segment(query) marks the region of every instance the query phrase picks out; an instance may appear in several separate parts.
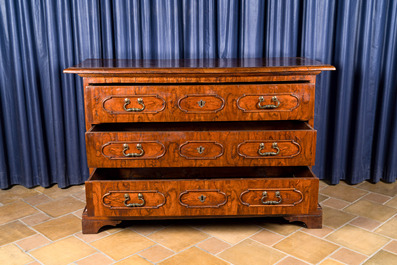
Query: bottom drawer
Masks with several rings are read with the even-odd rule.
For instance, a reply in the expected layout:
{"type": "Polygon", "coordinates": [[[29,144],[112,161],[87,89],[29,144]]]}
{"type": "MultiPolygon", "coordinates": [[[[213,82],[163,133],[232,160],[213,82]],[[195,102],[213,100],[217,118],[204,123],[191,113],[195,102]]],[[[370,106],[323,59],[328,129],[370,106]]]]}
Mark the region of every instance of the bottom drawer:
{"type": "Polygon", "coordinates": [[[152,169],[96,169],[86,183],[87,209],[88,216],[107,217],[127,217],[124,219],[148,219],[202,217],[220,217],[232,216],[239,217],[302,214],[306,214],[316,211],[318,202],[318,180],[308,167],[288,167],[278,168],[256,167],[254,168],[160,168],[152,169]]]}

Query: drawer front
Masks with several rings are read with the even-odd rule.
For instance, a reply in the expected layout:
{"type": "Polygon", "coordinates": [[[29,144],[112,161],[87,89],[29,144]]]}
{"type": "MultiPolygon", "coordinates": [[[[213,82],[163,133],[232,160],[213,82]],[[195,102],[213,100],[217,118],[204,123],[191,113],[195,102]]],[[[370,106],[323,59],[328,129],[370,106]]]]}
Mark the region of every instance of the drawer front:
{"type": "MultiPolygon", "coordinates": [[[[203,216],[246,216],[284,214],[303,214],[315,211],[317,207],[318,187],[318,178],[313,177],[259,178],[253,178],[188,180],[184,179],[180,180],[171,179],[163,180],[144,180],[102,181],[90,180],[86,182],[87,196],[87,208],[89,214],[97,216],[134,216],[141,218],[203,216]]],[[[109,176],[109,179],[114,179],[114,176],[109,176]]]]}
{"type": "Polygon", "coordinates": [[[314,85],[306,82],[301,84],[268,84],[234,85],[183,85],[145,86],[89,86],[85,87],[86,119],[88,124],[124,122],[163,122],[186,121],[238,121],[261,120],[311,120],[314,116],[314,85]]]}
{"type": "Polygon", "coordinates": [[[204,131],[198,132],[186,131],[150,132],[86,132],[86,142],[88,165],[93,168],[112,167],[122,167],[126,168],[139,167],[195,167],[266,166],[302,166],[314,164],[315,153],[316,131],[312,130],[284,131],[204,131]]]}

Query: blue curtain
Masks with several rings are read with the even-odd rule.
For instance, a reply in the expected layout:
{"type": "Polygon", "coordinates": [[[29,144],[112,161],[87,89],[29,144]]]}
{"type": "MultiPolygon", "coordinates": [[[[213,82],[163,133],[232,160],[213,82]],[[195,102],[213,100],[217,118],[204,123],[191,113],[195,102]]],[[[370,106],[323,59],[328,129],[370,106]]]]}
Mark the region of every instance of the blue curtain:
{"type": "Polygon", "coordinates": [[[61,187],[82,183],[88,176],[85,153],[82,79],[72,75],[62,74],[62,70],[78,63],[87,58],[215,58],[300,56],[312,58],[336,66],[337,71],[322,73],[317,79],[315,126],[318,132],[316,165],[313,170],[321,178],[336,184],[341,178],[353,184],[364,180],[392,182],[396,180],[397,172],[397,1],[376,0],[358,1],[310,0],[305,1],[253,0],[181,0],[136,1],[114,0],[1,0],[0,8],[0,189],[15,184],[21,184],[27,187],[46,186],[56,183],[61,187]]]}

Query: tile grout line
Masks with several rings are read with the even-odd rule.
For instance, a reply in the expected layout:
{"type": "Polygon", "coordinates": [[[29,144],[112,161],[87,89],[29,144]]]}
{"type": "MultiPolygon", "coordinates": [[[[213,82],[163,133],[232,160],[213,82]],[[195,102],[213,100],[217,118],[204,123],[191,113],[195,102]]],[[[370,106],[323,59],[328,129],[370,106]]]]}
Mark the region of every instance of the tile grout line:
{"type": "MultiPolygon", "coordinates": [[[[107,256],[110,260],[114,261],[114,259],[95,247],[89,243],[88,242],[84,242],[84,240],[83,240],[75,235],[75,234],[74,234],[69,237],[73,237],[77,239],[86,244],[97,251],[96,253],[98,253],[103,254],[106,258],[107,256]]],[[[96,254],[94,253],[90,255],[89,256],[90,256],[96,254]]],[[[87,256],[83,258],[81,259],[83,259],[87,257],[89,257],[87,256]]],[[[105,236],[104,238],[106,238],[105,236]]]]}
{"type": "Polygon", "coordinates": [[[15,243],[9,243],[12,244],[21,250],[22,252],[26,254],[32,258],[33,258],[34,261],[32,262],[36,261],[40,264],[44,264],[42,263],[30,253],[28,252],[31,250],[27,251],[23,250],[22,247],[21,247],[15,243]]]}

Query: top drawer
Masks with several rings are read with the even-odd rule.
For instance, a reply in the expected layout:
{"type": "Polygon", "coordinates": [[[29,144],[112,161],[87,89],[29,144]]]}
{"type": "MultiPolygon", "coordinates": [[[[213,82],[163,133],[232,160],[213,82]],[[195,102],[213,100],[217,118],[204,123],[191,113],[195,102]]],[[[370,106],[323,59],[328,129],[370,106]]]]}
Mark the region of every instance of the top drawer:
{"type": "Polygon", "coordinates": [[[85,88],[86,112],[86,117],[88,124],[127,122],[167,122],[190,121],[239,121],[262,120],[309,120],[313,118],[314,112],[314,85],[310,83],[294,83],[290,84],[256,84],[208,85],[165,85],[141,86],[137,85],[131,86],[126,85],[98,86],[90,85],[85,88]]]}

